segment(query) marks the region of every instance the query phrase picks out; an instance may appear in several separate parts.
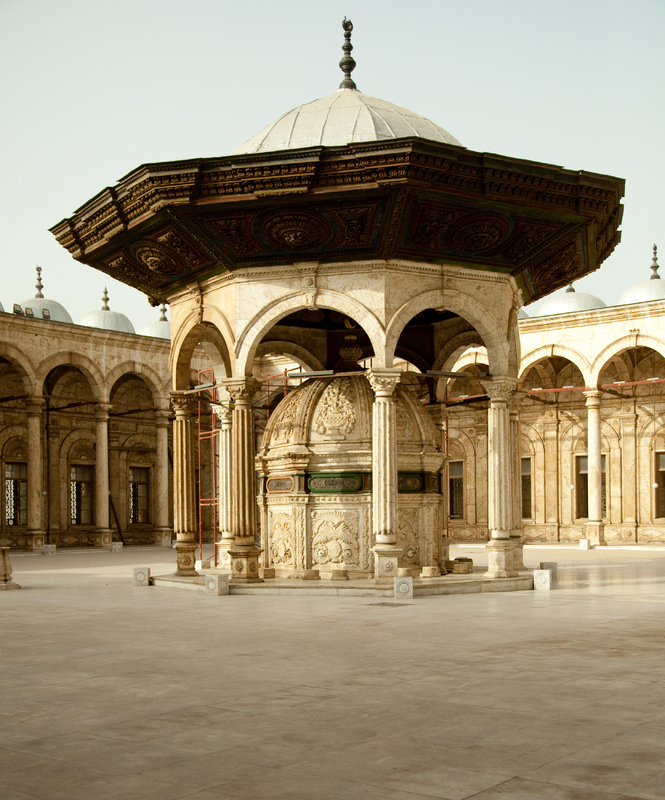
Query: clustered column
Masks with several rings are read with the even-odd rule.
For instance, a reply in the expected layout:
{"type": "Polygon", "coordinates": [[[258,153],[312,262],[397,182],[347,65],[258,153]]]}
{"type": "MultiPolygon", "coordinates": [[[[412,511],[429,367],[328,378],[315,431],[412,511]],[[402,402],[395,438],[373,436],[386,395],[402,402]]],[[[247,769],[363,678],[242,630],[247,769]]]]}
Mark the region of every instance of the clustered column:
{"type": "Polygon", "coordinates": [[[42,453],[42,408],[45,401],[40,397],[30,397],[27,403],[28,437],[28,501],[27,514],[28,534],[31,540],[31,548],[36,551],[42,550],[44,546],[44,532],[42,528],[42,466],[43,462],[42,453]]]}
{"type": "Polygon", "coordinates": [[[260,387],[260,382],[250,377],[225,380],[224,384],[233,400],[232,433],[232,528],[234,535],[233,547],[229,551],[231,561],[232,581],[238,583],[250,583],[263,582],[259,575],[259,557],[262,550],[255,545],[257,511],[254,416],[252,401],[254,394],[260,387]]]}
{"type": "Polygon", "coordinates": [[[155,544],[167,547],[171,546],[171,529],[169,525],[169,512],[168,501],[169,493],[168,430],[170,423],[170,415],[168,411],[157,411],[156,416],[157,447],[155,468],[156,472],[155,479],[156,488],[154,505],[155,509],[155,544]]]}
{"type": "Polygon", "coordinates": [[[108,428],[109,412],[112,406],[106,403],[101,403],[97,406],[96,415],[96,450],[95,473],[96,494],[95,499],[95,519],[96,529],[94,537],[95,547],[110,548],[112,543],[112,533],[109,522],[109,479],[108,456],[108,428]]]}
{"type": "Polygon", "coordinates": [[[175,413],[173,432],[173,461],[174,531],[176,535],[176,576],[192,576],[197,574],[195,567],[196,531],[196,503],[192,417],[195,401],[191,396],[171,394],[172,402],[175,413]]]}
{"type": "Polygon", "coordinates": [[[511,532],[513,528],[513,448],[511,444],[510,417],[508,404],[514,393],[516,381],[507,377],[497,377],[487,384],[487,393],[490,398],[490,406],[488,410],[488,520],[490,539],[487,546],[489,565],[486,578],[514,577],[518,574],[513,565],[513,544],[511,540],[511,532]]]}
{"type": "Polygon", "coordinates": [[[233,456],[232,429],[233,412],[229,404],[225,405],[218,405],[213,409],[218,418],[220,426],[218,438],[219,451],[218,458],[218,539],[216,544],[218,563],[224,566],[230,566],[231,562],[229,552],[233,547],[235,539],[233,531],[232,494],[233,456]]]}
{"type": "Polygon", "coordinates": [[[600,402],[601,392],[597,390],[584,392],[586,400],[587,414],[588,500],[588,522],[586,526],[586,536],[592,545],[602,545],[606,544],[604,537],[604,524],[602,520],[602,470],[600,402]]]}
{"type": "Polygon", "coordinates": [[[398,481],[396,439],[396,413],[394,391],[401,375],[400,371],[389,369],[372,369],[367,372],[367,377],[375,395],[373,407],[372,436],[373,506],[373,523],[375,544],[373,548],[375,581],[390,582],[398,575],[398,558],[402,551],[397,546],[398,512],[398,481]]]}

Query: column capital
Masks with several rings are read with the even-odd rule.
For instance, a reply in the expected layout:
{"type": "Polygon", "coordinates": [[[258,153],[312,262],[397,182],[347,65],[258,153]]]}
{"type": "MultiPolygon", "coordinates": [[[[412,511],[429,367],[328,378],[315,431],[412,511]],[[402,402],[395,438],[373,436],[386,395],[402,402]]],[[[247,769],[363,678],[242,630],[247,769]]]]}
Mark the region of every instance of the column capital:
{"type": "Polygon", "coordinates": [[[522,392],[515,391],[511,397],[510,397],[508,402],[511,415],[519,415],[521,410],[524,405],[526,398],[526,394],[522,392]]]}
{"type": "Polygon", "coordinates": [[[155,418],[157,427],[169,427],[170,423],[171,412],[166,410],[160,410],[155,412],[155,418]]]}
{"type": "Polygon", "coordinates": [[[517,384],[517,380],[506,376],[493,377],[491,381],[485,383],[486,392],[492,402],[509,402],[514,396],[517,384]]]}
{"type": "Polygon", "coordinates": [[[396,386],[401,377],[401,371],[393,369],[371,369],[366,372],[366,376],[376,397],[392,397],[396,386]]]}
{"type": "Polygon", "coordinates": [[[41,414],[43,406],[45,405],[45,401],[43,397],[39,396],[30,396],[25,398],[25,403],[28,416],[39,415],[41,414]]]}
{"type": "Polygon", "coordinates": [[[228,392],[233,402],[249,404],[252,400],[254,395],[261,387],[261,382],[252,376],[225,379],[221,382],[228,392]]]}
{"type": "Polygon", "coordinates": [[[109,403],[98,403],[95,410],[95,418],[99,421],[104,421],[109,419],[109,413],[113,406],[109,403]]]}
{"type": "Polygon", "coordinates": [[[217,418],[223,429],[230,427],[232,423],[232,409],[229,404],[225,405],[221,404],[212,405],[212,412],[217,418]]]}
{"type": "Polygon", "coordinates": [[[600,402],[603,392],[597,389],[589,389],[591,390],[584,391],[583,394],[586,399],[586,406],[589,407],[600,406],[600,402]]]}
{"type": "Polygon", "coordinates": [[[196,396],[177,393],[171,393],[171,404],[176,414],[193,414],[196,409],[196,396]]]}

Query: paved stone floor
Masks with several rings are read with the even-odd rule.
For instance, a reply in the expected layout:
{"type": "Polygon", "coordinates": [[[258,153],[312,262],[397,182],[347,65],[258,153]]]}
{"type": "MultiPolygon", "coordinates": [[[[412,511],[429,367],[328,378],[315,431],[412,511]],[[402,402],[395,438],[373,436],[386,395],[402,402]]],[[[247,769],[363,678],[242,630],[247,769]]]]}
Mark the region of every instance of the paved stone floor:
{"type": "MultiPolygon", "coordinates": [[[[400,606],[377,604],[370,598],[205,596],[190,592],[132,586],[132,566],[149,565],[162,573],[173,551],[138,547],[121,553],[60,553],[54,557],[14,554],[11,564],[22,591],[0,593],[1,692],[0,697],[0,800],[41,797],[68,800],[166,800],[185,797],[200,800],[412,800],[416,798],[550,800],[665,797],[665,551],[526,549],[526,565],[558,561],[559,590],[424,598],[400,606]]],[[[470,555],[481,564],[484,551],[456,548],[453,555],[470,555]]]]}

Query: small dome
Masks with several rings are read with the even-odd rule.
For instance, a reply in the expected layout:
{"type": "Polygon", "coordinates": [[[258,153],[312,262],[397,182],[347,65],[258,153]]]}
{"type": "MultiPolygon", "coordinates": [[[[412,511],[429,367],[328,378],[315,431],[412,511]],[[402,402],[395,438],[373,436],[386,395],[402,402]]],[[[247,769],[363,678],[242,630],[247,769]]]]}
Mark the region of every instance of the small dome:
{"type": "Polygon", "coordinates": [[[130,320],[123,313],[111,311],[108,304],[108,293],[105,286],[103,297],[103,305],[101,310],[93,311],[88,313],[78,321],[79,325],[107,330],[134,334],[135,330],[130,320]]]}
{"type": "Polygon", "coordinates": [[[591,294],[575,291],[571,284],[563,293],[557,293],[548,298],[543,304],[538,312],[537,316],[547,316],[585,311],[605,308],[606,304],[599,298],[591,294]]]}
{"type": "Polygon", "coordinates": [[[341,89],[331,95],[300,106],[284,114],[238,148],[232,155],[293,149],[317,146],[343,146],[349,143],[386,140],[404,137],[417,137],[444,143],[461,146],[460,142],[448,132],[429,120],[409,110],[362,93],[355,89],[341,89]]]}
{"type": "Polygon", "coordinates": [[[43,286],[41,279],[42,267],[36,267],[38,278],[36,285],[38,291],[34,298],[29,298],[23,301],[20,305],[26,315],[41,319],[49,319],[53,321],[72,323],[72,318],[66,309],[59,303],[44,297],[42,292],[43,286]],[[44,317],[44,311],[49,312],[44,317]]]}
{"type": "Polygon", "coordinates": [[[619,305],[645,302],[665,299],[665,282],[663,282],[658,273],[659,266],[657,260],[657,247],[654,243],[651,268],[652,274],[649,279],[634,284],[627,289],[621,296],[618,302],[619,305]]]}
{"type": "Polygon", "coordinates": [[[138,330],[138,334],[141,335],[170,340],[171,336],[171,331],[170,322],[166,316],[166,308],[164,304],[160,308],[161,315],[159,320],[147,323],[138,330]]]}

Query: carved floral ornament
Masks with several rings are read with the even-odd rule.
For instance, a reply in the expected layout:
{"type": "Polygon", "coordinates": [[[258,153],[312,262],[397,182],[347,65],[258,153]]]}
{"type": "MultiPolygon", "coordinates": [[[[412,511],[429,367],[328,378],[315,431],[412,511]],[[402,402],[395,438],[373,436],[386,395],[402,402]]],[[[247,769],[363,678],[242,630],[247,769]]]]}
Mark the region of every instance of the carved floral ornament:
{"type": "Polygon", "coordinates": [[[176,413],[187,414],[193,414],[196,409],[196,401],[194,397],[190,395],[171,395],[171,403],[173,408],[176,413]]]}
{"type": "Polygon", "coordinates": [[[279,213],[268,218],[262,225],[262,233],[267,241],[281,248],[292,250],[301,250],[319,247],[331,238],[332,229],[322,217],[317,217],[301,212],[292,212],[290,213],[279,213]]]}
{"type": "Polygon", "coordinates": [[[377,398],[378,397],[392,397],[396,386],[401,377],[401,373],[393,370],[370,370],[365,374],[377,398]]]}
{"type": "Polygon", "coordinates": [[[180,254],[163,244],[147,240],[143,240],[133,244],[130,248],[131,255],[139,264],[160,275],[169,276],[181,275],[186,269],[186,265],[180,254]]]}
{"type": "Polygon", "coordinates": [[[228,381],[224,381],[224,386],[227,390],[230,396],[232,401],[236,404],[246,405],[251,403],[254,395],[261,386],[260,382],[253,378],[245,378],[243,379],[232,379],[228,381]]]}

